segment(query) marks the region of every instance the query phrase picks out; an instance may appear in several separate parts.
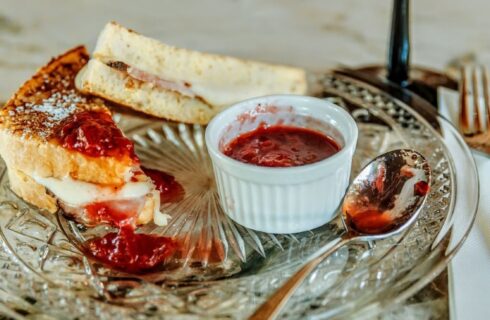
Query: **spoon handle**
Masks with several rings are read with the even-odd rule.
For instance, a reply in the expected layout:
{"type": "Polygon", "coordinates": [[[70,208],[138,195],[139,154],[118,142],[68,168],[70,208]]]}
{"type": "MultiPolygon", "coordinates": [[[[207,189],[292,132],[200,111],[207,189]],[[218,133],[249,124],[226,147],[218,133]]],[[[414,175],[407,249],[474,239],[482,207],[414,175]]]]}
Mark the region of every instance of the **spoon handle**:
{"type": "Polygon", "coordinates": [[[275,292],[269,297],[267,301],[260,306],[249,319],[254,320],[274,319],[279,313],[292,295],[293,295],[296,290],[313,270],[325,259],[331,254],[344,245],[348,243],[351,239],[350,237],[341,237],[332,241],[320,250],[302,267],[275,292]]]}

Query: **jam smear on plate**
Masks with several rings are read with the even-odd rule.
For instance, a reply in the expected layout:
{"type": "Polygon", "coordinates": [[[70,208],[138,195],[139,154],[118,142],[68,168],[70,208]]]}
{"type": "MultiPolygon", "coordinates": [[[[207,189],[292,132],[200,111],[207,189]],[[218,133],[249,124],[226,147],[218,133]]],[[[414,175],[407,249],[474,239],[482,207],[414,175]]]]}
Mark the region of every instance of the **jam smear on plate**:
{"type": "Polygon", "coordinates": [[[136,233],[132,226],[127,225],[120,228],[118,232],[112,232],[100,237],[94,238],[89,240],[85,243],[85,247],[88,254],[107,265],[115,269],[130,273],[139,274],[151,271],[162,265],[168,258],[172,257],[178,247],[177,243],[171,238],[148,234],[136,233]]]}
{"type": "Polygon", "coordinates": [[[62,122],[56,132],[56,138],[63,147],[71,150],[80,152],[88,156],[95,157],[110,157],[123,158],[128,157],[137,163],[138,159],[134,151],[134,147],[133,142],[124,136],[121,131],[115,124],[110,114],[102,111],[87,110],[72,115],[62,122]]]}
{"type": "MultiPolygon", "coordinates": [[[[91,204],[85,207],[85,211],[90,221],[112,224],[120,229],[116,232],[112,232],[103,236],[90,239],[84,245],[87,254],[108,266],[114,269],[135,274],[140,274],[153,271],[162,266],[167,259],[179,255],[180,246],[178,241],[167,237],[149,234],[135,233],[136,218],[144,203],[144,199],[109,201],[91,204]]],[[[171,203],[180,201],[185,193],[183,188],[172,175],[155,169],[142,168],[143,172],[151,178],[156,188],[160,193],[161,203],[171,203]]]]}
{"type": "Polygon", "coordinates": [[[340,150],[340,146],[332,138],[327,136],[322,133],[310,129],[283,125],[274,125],[272,126],[260,126],[254,130],[240,135],[228,143],[223,150],[224,154],[236,160],[243,162],[260,166],[273,167],[286,167],[299,166],[314,163],[329,157],[336,153],[340,150]]]}
{"type": "Polygon", "coordinates": [[[85,207],[86,213],[91,220],[101,223],[108,223],[118,227],[118,232],[111,232],[100,237],[93,238],[85,242],[84,247],[87,254],[108,266],[114,269],[130,273],[139,274],[151,271],[159,267],[169,258],[173,256],[178,247],[177,242],[168,237],[139,233],[135,233],[136,217],[143,205],[144,200],[119,200],[95,203],[85,207]]]}
{"type": "Polygon", "coordinates": [[[181,184],[176,181],[175,177],[170,174],[159,170],[142,167],[143,172],[152,180],[156,188],[160,193],[160,200],[162,204],[167,203],[175,203],[181,201],[184,197],[185,193],[184,189],[181,184]]]}

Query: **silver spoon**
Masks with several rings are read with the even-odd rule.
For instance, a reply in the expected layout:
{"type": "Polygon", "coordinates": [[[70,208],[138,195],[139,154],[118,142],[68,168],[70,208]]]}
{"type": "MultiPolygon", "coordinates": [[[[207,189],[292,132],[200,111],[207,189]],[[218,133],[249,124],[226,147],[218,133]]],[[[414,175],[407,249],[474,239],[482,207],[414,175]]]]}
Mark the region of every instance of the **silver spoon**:
{"type": "Polygon", "coordinates": [[[431,171],[427,160],[418,152],[406,148],[389,152],[379,156],[369,163],[354,180],[349,187],[344,198],[342,206],[342,219],[346,232],[340,237],[332,241],[310,257],[307,263],[300,269],[280,288],[267,299],[255,312],[249,319],[274,319],[279,313],[291,296],[312,271],[332,253],[341,247],[353,241],[369,241],[387,238],[406,230],[416,219],[428,194],[431,178],[431,171]]]}

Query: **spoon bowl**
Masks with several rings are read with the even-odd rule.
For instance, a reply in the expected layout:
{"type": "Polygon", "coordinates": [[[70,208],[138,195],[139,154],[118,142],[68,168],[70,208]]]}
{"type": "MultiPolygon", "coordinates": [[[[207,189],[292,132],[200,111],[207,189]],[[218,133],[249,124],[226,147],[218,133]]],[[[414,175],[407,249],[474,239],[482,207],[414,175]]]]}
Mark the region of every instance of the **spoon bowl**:
{"type": "Polygon", "coordinates": [[[384,154],[377,157],[368,164],[351,183],[344,197],[341,209],[345,233],[340,237],[332,241],[312,255],[304,265],[257,309],[250,319],[271,319],[275,318],[295,291],[313,270],[332,253],[348,243],[364,241],[368,242],[387,238],[405,231],[413,224],[421,210],[429,192],[429,188],[431,181],[431,169],[426,159],[418,152],[408,149],[397,149],[384,154]]]}
{"type": "Polygon", "coordinates": [[[363,241],[370,241],[390,237],[407,229],[415,221],[428,193],[431,180],[431,172],[429,164],[421,154],[413,150],[405,149],[399,149],[384,154],[371,161],[358,175],[350,185],[345,195],[341,209],[342,215],[342,220],[347,231],[351,236],[363,241]]]}

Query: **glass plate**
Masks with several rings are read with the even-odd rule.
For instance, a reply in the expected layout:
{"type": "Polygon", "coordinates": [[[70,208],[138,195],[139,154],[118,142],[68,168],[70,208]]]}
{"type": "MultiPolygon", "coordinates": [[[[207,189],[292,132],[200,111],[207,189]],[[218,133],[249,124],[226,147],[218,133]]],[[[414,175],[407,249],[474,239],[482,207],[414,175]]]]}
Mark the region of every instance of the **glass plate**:
{"type": "MultiPolygon", "coordinates": [[[[226,318],[244,318],[303,263],[309,255],[342,232],[338,219],[317,229],[299,234],[279,235],[256,232],[237,225],[224,215],[219,205],[211,167],[204,142],[204,127],[155,120],[132,114],[116,113],[115,119],[136,145],[136,150],[144,165],[171,173],[185,188],[185,196],[179,203],[167,204],[162,209],[173,217],[167,227],[143,226],[142,231],[178,237],[184,245],[179,257],[168,263],[165,271],[137,276],[111,270],[83,255],[79,247],[86,239],[110,231],[108,227],[86,228],[64,218],[63,214],[51,215],[28,205],[11,193],[3,162],[0,169],[0,239],[1,245],[0,312],[13,317],[26,315],[62,318],[178,318],[187,319],[199,317],[226,318]]],[[[358,123],[360,133],[352,170],[352,177],[376,155],[398,148],[412,148],[424,154],[432,166],[433,178],[430,195],[417,222],[405,233],[395,238],[364,244],[353,244],[341,249],[319,266],[289,303],[282,318],[352,318],[373,316],[401,302],[424,286],[443,270],[466,236],[471,226],[477,208],[478,186],[475,165],[468,150],[456,130],[442,117],[436,115],[439,128],[435,129],[410,107],[375,88],[346,76],[328,74],[321,77],[322,95],[349,110],[358,123]]]]}

